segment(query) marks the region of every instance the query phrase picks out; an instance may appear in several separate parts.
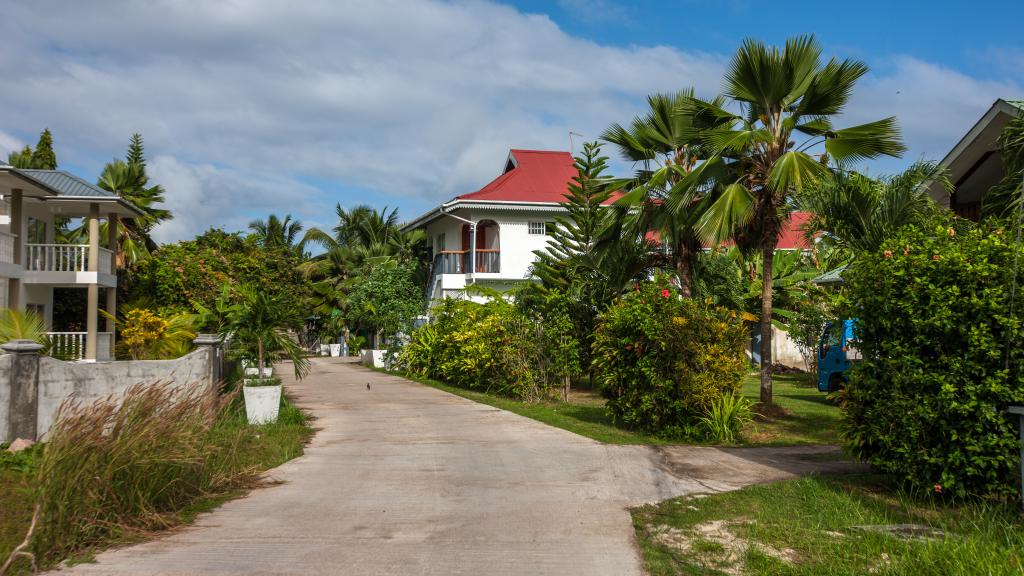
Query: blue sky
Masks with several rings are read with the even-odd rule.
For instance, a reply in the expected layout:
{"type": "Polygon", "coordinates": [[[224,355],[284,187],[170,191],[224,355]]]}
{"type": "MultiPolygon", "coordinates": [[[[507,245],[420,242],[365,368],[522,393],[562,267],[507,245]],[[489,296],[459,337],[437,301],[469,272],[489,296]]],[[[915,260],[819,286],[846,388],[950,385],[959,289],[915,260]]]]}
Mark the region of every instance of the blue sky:
{"type": "Polygon", "coordinates": [[[918,158],[940,159],[997,97],[1024,98],[1024,46],[1016,29],[1024,19],[1022,3],[863,2],[859,3],[792,2],[769,6],[762,2],[565,0],[516,2],[417,0],[237,0],[231,3],[137,2],[110,0],[71,4],[51,0],[0,0],[0,36],[6,40],[0,63],[6,86],[0,92],[0,154],[34,141],[43,126],[54,131],[61,166],[93,180],[106,160],[123,154],[130,133],[141,132],[146,139],[153,179],[166,187],[169,208],[178,216],[156,231],[161,242],[187,238],[211,226],[241,230],[253,217],[290,213],[309,225],[332,226],[334,204],[396,206],[409,219],[440,201],[478,188],[499,173],[509,148],[567,149],[570,129],[593,138],[611,122],[627,122],[642,110],[646,94],[694,86],[702,95],[716,93],[726,60],[746,35],[777,44],[792,34],[816,33],[828,55],[863,59],[873,71],[860,82],[841,125],[898,116],[909,151],[903,159],[876,161],[866,168],[875,173],[894,171],[918,158]]]}

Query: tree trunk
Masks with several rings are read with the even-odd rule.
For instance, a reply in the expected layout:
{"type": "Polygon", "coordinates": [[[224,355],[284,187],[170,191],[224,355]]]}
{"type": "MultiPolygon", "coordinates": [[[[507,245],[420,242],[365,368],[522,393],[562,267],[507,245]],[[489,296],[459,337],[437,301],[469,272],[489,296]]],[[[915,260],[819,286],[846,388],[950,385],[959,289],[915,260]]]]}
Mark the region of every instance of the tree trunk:
{"type": "Polygon", "coordinates": [[[571,383],[571,379],[569,375],[564,376],[564,381],[563,400],[568,403],[571,383]]]}
{"type": "Polygon", "coordinates": [[[675,266],[680,283],[680,292],[685,297],[691,297],[692,272],[691,253],[683,243],[679,243],[676,247],[674,253],[675,266]]]}
{"type": "Polygon", "coordinates": [[[263,342],[259,341],[257,345],[258,349],[258,378],[261,382],[264,378],[264,349],[263,342]]]}
{"type": "Polygon", "coordinates": [[[772,332],[772,298],[773,294],[772,277],[772,268],[774,253],[774,241],[763,247],[762,289],[761,334],[761,365],[760,388],[760,400],[762,404],[768,405],[772,403],[772,361],[771,354],[772,332]]]}

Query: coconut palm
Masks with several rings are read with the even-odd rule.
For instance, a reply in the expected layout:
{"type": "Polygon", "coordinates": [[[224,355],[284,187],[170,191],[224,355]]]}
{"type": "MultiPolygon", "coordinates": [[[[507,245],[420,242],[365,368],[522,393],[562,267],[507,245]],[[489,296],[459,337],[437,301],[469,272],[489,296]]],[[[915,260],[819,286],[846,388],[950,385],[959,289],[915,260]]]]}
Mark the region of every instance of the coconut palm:
{"type": "Polygon", "coordinates": [[[292,220],[291,214],[287,214],[283,219],[274,214],[270,214],[266,220],[261,219],[253,220],[248,227],[253,232],[250,236],[258,245],[268,248],[294,248],[303,226],[300,220],[292,220]]]}
{"type": "Polygon", "coordinates": [[[257,361],[259,379],[263,380],[265,363],[287,359],[292,362],[295,376],[299,380],[309,372],[309,362],[304,356],[302,348],[288,333],[288,328],[296,328],[301,325],[301,319],[291,304],[285,301],[283,296],[270,294],[251,285],[241,285],[236,290],[236,301],[227,309],[222,333],[223,337],[231,339],[232,355],[257,361]]]}
{"type": "Polygon", "coordinates": [[[924,223],[938,211],[939,207],[930,196],[926,184],[937,181],[947,192],[952,190],[952,185],[943,169],[933,162],[922,161],[914,164],[900,174],[874,179],[857,173],[841,171],[819,181],[796,200],[800,209],[814,215],[805,223],[805,232],[812,233],[819,231],[825,232],[830,243],[851,253],[877,250],[883,241],[903,225],[924,223]]]}
{"type": "MultiPolygon", "coordinates": [[[[820,45],[811,35],[789,39],[783,48],[770,47],[751,39],[745,40],[729,65],[724,84],[723,96],[713,101],[686,97],[679,108],[691,119],[710,155],[686,177],[689,181],[666,203],[669,208],[684,213],[702,189],[715,188],[716,198],[701,217],[700,234],[704,240],[714,242],[732,238],[743,251],[761,251],[764,277],[772,277],[772,260],[780,233],[793,207],[793,198],[829,174],[830,162],[842,166],[883,155],[898,156],[905,150],[894,117],[838,130],[831,119],[842,112],[857,80],[869,70],[863,62],[847,59],[822,62],[820,45]]],[[[763,282],[761,297],[762,349],[771,350],[772,282],[763,282]]],[[[762,353],[761,401],[767,404],[772,402],[771,358],[762,353]]]]}

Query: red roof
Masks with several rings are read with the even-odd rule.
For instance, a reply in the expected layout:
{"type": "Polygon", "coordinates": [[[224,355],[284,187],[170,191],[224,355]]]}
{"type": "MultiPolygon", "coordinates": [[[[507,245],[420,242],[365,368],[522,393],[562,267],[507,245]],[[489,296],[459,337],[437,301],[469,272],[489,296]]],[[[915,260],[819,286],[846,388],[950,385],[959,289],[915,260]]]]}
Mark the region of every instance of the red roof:
{"type": "Polygon", "coordinates": [[[564,202],[569,183],[577,174],[572,156],[569,152],[525,150],[512,149],[505,172],[476,192],[460,195],[458,199],[477,200],[523,202],[548,202],[555,203],[564,202]]]}
{"type": "MultiPolygon", "coordinates": [[[[565,201],[564,195],[568,192],[568,186],[577,173],[572,155],[568,152],[512,149],[504,173],[477,191],[458,196],[457,199],[468,200],[518,202],[558,203],[565,201]]],[[[794,212],[783,228],[777,247],[779,249],[810,249],[809,245],[804,238],[802,228],[811,215],[803,212],[794,212]]],[[[613,202],[619,195],[611,196],[607,203],[613,202]]],[[[649,234],[648,238],[657,241],[657,236],[649,234]]]]}

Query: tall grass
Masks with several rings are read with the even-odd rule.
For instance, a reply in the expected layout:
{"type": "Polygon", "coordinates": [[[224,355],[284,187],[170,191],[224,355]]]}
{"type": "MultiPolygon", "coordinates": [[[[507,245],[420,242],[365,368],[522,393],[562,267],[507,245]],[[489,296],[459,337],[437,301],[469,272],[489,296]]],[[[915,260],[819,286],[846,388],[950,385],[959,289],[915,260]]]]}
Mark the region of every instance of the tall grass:
{"type": "Polygon", "coordinates": [[[49,566],[65,558],[118,541],[136,539],[151,532],[181,523],[188,511],[224,495],[260,483],[260,471],[299,455],[310,431],[300,410],[285,403],[280,422],[262,427],[248,427],[237,392],[221,397],[209,390],[165,383],[132,386],[120,398],[111,397],[86,405],[66,401],[60,408],[35,471],[36,520],[29,547],[40,566],[49,566]]]}
{"type": "Polygon", "coordinates": [[[726,393],[712,403],[706,415],[700,418],[699,422],[707,439],[721,443],[735,443],[739,438],[740,431],[752,418],[752,403],[740,394],[734,394],[726,393]]]}

